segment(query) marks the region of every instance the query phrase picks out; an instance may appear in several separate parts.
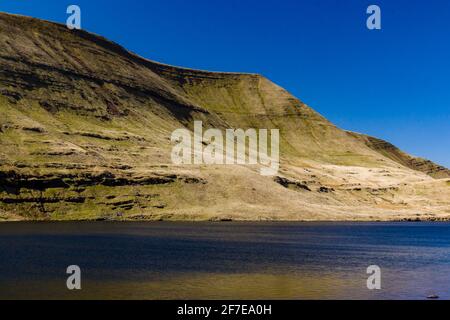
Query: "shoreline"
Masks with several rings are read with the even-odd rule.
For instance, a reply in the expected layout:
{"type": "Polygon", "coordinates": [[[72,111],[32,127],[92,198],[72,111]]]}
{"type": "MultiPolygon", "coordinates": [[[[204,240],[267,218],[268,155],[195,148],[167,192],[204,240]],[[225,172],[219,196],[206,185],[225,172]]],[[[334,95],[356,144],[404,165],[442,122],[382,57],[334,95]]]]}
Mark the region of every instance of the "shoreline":
{"type": "Polygon", "coordinates": [[[200,220],[174,219],[170,220],[158,219],[123,219],[119,220],[107,219],[69,219],[65,220],[39,219],[25,219],[21,220],[17,219],[0,219],[0,224],[7,223],[71,223],[75,222],[96,223],[176,223],[187,223],[200,224],[204,223],[225,224],[262,223],[260,224],[271,223],[418,223],[450,223],[450,217],[446,218],[436,219],[393,219],[385,220],[381,219],[365,220],[361,219],[349,220],[350,219],[344,220],[241,220],[237,219],[233,220],[232,219],[220,220],[200,220]]]}

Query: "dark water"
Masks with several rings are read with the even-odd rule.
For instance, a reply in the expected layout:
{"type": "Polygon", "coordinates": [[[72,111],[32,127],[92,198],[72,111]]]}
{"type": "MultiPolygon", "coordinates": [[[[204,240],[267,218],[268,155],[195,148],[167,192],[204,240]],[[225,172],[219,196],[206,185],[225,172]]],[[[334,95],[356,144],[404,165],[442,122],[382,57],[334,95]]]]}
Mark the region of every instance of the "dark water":
{"type": "Polygon", "coordinates": [[[450,299],[450,224],[446,223],[87,223],[0,223],[0,299],[87,299],[272,299],[423,299],[434,292],[444,299],[450,299]],[[79,265],[82,271],[82,291],[69,291],[66,287],[66,268],[70,265],[79,265]],[[367,277],[366,270],[369,265],[378,265],[382,270],[381,290],[368,290],[366,284],[367,277]]]}

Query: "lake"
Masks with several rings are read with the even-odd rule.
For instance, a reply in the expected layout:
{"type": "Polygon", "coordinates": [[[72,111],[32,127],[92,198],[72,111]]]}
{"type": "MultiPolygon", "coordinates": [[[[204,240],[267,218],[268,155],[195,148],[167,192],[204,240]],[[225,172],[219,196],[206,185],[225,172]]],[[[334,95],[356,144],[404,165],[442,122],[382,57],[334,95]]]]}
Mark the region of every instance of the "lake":
{"type": "Polygon", "coordinates": [[[61,223],[0,223],[0,299],[423,299],[432,294],[438,294],[443,299],[450,299],[450,223],[444,223],[255,223],[225,222],[216,223],[121,222],[67,222],[61,223]],[[77,265],[81,268],[82,290],[69,291],[66,287],[66,270],[69,265],[77,265]],[[369,265],[378,265],[381,269],[381,290],[368,290],[366,283],[369,276],[366,272],[369,265]]]}

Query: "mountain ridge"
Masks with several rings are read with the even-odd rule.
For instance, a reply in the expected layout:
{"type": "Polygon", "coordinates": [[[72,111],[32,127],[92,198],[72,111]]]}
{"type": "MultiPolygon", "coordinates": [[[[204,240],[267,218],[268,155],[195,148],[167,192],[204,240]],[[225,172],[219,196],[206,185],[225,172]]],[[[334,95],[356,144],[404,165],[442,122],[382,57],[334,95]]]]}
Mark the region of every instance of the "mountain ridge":
{"type": "Polygon", "coordinates": [[[0,13],[0,170],[0,216],[28,219],[197,220],[355,220],[447,219],[450,214],[448,195],[449,170],[431,162],[421,161],[378,139],[341,130],[284,89],[259,74],[213,72],[172,66],[145,59],[102,37],[83,31],[69,30],[63,25],[31,18],[0,13]],[[208,128],[275,128],[280,129],[281,169],[277,178],[260,177],[255,166],[175,166],[170,161],[170,137],[173,130],[182,127],[192,129],[194,120],[201,120],[208,128]]]}

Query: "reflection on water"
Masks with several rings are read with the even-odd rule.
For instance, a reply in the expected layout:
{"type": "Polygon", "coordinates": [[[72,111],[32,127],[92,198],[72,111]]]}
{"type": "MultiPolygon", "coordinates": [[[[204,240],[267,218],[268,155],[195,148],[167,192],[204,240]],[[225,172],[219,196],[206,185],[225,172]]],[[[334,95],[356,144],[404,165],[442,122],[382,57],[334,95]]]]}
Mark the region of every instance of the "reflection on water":
{"type": "Polygon", "coordinates": [[[422,299],[433,292],[444,299],[450,298],[450,224],[445,223],[196,223],[22,223],[0,224],[0,299],[307,299],[422,299]],[[70,291],[65,288],[66,267],[74,263],[82,268],[82,291],[70,291]],[[374,263],[382,268],[382,291],[369,291],[366,286],[366,268],[374,263]]]}

